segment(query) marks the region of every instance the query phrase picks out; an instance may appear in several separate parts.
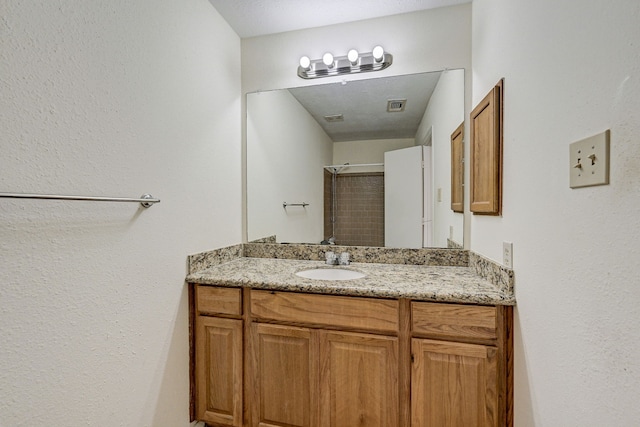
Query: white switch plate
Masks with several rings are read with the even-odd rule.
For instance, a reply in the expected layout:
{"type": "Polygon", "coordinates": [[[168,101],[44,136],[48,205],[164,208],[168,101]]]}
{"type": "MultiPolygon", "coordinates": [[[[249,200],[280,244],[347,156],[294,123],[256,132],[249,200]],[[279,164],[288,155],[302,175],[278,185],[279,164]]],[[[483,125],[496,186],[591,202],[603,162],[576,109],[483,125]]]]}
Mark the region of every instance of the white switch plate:
{"type": "Polygon", "coordinates": [[[508,268],[513,268],[513,243],[511,242],[503,242],[503,265],[508,268]]]}
{"type": "Polygon", "coordinates": [[[604,132],[593,136],[570,144],[570,188],[576,188],[590,186],[609,184],[609,172],[610,130],[604,132]]]}

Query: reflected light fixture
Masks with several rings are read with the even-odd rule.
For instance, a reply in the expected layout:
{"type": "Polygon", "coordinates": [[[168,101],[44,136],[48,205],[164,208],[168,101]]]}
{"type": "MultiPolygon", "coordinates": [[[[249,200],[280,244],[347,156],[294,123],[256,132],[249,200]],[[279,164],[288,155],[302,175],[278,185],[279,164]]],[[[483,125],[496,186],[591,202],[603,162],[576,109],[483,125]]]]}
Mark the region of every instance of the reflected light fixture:
{"type": "Polygon", "coordinates": [[[325,53],[321,59],[313,60],[306,56],[300,58],[299,66],[297,72],[298,76],[304,79],[311,79],[323,77],[328,77],[362,72],[379,71],[387,68],[393,63],[393,56],[385,51],[381,46],[375,46],[371,52],[367,53],[359,53],[356,49],[351,49],[346,56],[335,57],[330,53],[325,53]]]}

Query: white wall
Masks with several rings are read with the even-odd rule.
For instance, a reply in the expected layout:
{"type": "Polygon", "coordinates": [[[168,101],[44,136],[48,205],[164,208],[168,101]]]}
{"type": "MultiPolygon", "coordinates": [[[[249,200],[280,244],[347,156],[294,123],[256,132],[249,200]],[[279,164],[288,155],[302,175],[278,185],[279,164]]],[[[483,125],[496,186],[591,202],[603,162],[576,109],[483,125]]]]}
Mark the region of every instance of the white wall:
{"type": "Polygon", "coordinates": [[[458,6],[443,8],[347,23],[264,36],[242,39],[242,82],[243,92],[330,83],[338,81],[395,75],[442,70],[446,68],[465,68],[470,66],[470,41],[471,7],[469,3],[458,6]],[[332,52],[336,56],[345,55],[350,48],[369,53],[377,43],[394,56],[394,63],[386,70],[372,74],[365,73],[358,75],[324,78],[320,81],[300,79],[296,74],[299,58],[305,54],[313,59],[321,58],[326,51],[332,52]]]}
{"type": "Polygon", "coordinates": [[[636,1],[558,1],[516,2],[508,0],[474,0],[473,5],[473,99],[476,104],[501,77],[505,77],[504,126],[504,197],[502,217],[473,217],[471,249],[500,262],[502,241],[513,241],[517,300],[515,340],[515,425],[519,427],[536,426],[634,426],[640,418],[640,333],[640,267],[637,260],[640,254],[640,60],[638,45],[640,38],[640,3],[636,1]],[[570,190],[568,144],[611,128],[611,185],[570,190]]]}
{"type": "Polygon", "coordinates": [[[424,136],[432,128],[432,153],[433,189],[433,246],[440,247],[447,247],[447,240],[450,236],[450,227],[453,227],[453,240],[459,243],[463,243],[464,221],[463,214],[451,211],[451,135],[464,120],[464,70],[448,70],[442,74],[427,107],[416,136],[416,141],[424,140],[424,136]],[[440,187],[442,197],[440,201],[437,200],[437,191],[440,187]]]}
{"type": "Polygon", "coordinates": [[[134,204],[0,199],[0,426],[188,426],[188,341],[187,296],[184,280],[188,254],[239,242],[241,238],[240,161],[240,40],[206,0],[77,2],[4,0],[0,4],[0,153],[0,191],[136,197],[147,191],[163,201],[145,211],[134,204]]]}
{"type": "Polygon", "coordinates": [[[247,94],[247,164],[249,173],[247,177],[248,209],[248,240],[252,240],[273,235],[281,242],[298,242],[319,243],[324,237],[323,207],[324,193],[324,166],[331,163],[333,142],[315,120],[287,90],[278,90],[247,94]],[[282,207],[284,201],[291,203],[309,203],[308,207],[282,207]]]}
{"type": "MultiPolygon", "coordinates": [[[[367,164],[384,163],[384,153],[386,152],[414,146],[416,141],[412,138],[401,138],[399,139],[362,140],[358,141],[346,141],[333,143],[333,159],[332,164],[342,164],[346,163],[355,164],[367,164]]],[[[361,167],[345,168],[342,173],[382,172],[384,172],[384,166],[365,166],[361,167]]]]}

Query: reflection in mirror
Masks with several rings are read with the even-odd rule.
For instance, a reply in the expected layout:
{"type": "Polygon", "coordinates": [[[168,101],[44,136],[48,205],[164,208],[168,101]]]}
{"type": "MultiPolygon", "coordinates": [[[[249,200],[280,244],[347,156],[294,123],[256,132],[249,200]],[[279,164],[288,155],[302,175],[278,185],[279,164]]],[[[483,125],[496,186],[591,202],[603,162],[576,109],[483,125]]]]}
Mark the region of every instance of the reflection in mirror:
{"type": "Polygon", "coordinates": [[[409,247],[463,247],[463,214],[451,210],[451,136],[464,120],[464,70],[448,70],[440,72],[414,74],[252,93],[247,94],[247,229],[249,241],[275,235],[279,243],[333,243],[345,245],[409,247]],[[411,165],[417,165],[418,171],[412,170],[411,165]],[[407,157],[399,163],[395,160],[407,157]]]}

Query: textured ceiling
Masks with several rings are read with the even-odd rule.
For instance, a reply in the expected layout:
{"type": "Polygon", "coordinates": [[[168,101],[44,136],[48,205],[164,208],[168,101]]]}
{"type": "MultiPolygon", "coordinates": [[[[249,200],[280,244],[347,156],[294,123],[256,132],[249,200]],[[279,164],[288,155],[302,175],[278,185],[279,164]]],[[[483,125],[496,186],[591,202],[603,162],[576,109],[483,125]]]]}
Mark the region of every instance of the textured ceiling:
{"type": "Polygon", "coordinates": [[[292,94],[309,112],[335,142],[359,140],[400,138],[415,138],[418,126],[424,114],[426,107],[440,76],[441,72],[433,72],[409,75],[378,78],[348,82],[347,84],[335,83],[289,89],[292,94]],[[387,112],[387,100],[407,99],[404,112],[387,112]],[[345,121],[327,122],[323,116],[342,114],[345,121]]]}
{"type": "Polygon", "coordinates": [[[250,37],[355,21],[454,5],[471,2],[471,0],[313,0],[208,0],[242,38],[250,37]]]}

